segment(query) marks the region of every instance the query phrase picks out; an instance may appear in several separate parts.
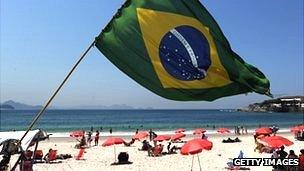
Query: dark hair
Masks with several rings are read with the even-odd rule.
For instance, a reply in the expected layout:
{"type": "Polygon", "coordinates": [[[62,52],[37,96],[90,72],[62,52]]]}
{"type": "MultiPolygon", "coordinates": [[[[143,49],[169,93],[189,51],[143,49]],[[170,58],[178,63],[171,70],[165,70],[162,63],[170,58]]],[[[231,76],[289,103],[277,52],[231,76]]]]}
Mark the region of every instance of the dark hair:
{"type": "Polygon", "coordinates": [[[301,149],[300,151],[303,155],[304,153],[304,149],[301,149]]]}
{"type": "Polygon", "coordinates": [[[293,155],[295,155],[295,154],[294,150],[290,150],[289,153],[293,155]]]}

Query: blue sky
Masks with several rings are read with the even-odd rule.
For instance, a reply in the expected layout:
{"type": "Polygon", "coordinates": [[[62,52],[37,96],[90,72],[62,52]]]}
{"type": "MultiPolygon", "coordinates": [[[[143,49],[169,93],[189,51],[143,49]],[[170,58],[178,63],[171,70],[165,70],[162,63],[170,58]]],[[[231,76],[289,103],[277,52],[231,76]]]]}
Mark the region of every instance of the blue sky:
{"type": "MultiPolygon", "coordinates": [[[[120,0],[105,1],[93,0],[88,1],[60,0],[32,0],[24,1],[10,0],[1,2],[1,45],[0,74],[1,102],[11,99],[28,104],[43,104],[49,97],[62,80],[79,56],[100,32],[124,1],[120,0]]],[[[205,0],[201,1],[217,21],[230,43],[234,51],[238,53],[245,61],[259,68],[270,80],[272,93],[276,95],[304,95],[303,74],[303,0],[288,1],[284,0],[253,0],[249,1],[237,0],[223,1],[205,0]]],[[[103,56],[95,47],[88,55],[54,101],[52,105],[70,107],[84,105],[102,105],[125,104],[137,107],[172,108],[232,108],[245,106],[250,103],[267,99],[265,96],[252,93],[247,95],[239,95],[231,97],[222,98],[212,102],[177,102],[164,99],[150,92],[122,73],[103,56]]]]}

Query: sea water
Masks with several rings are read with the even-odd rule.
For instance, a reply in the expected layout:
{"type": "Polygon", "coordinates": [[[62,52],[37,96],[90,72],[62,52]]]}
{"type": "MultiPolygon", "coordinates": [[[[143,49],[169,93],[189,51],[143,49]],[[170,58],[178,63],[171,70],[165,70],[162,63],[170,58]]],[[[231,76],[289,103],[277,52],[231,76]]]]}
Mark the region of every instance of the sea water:
{"type": "MultiPolygon", "coordinates": [[[[227,127],[232,129],[236,126],[244,126],[249,129],[253,129],[259,126],[267,126],[276,125],[283,129],[287,129],[292,126],[303,122],[304,114],[302,113],[267,113],[241,112],[234,110],[47,110],[41,117],[35,125],[34,128],[39,128],[47,131],[48,132],[58,133],[62,136],[66,136],[65,134],[74,130],[90,130],[92,126],[95,131],[97,129],[107,133],[111,127],[114,134],[117,133],[125,135],[133,135],[136,129],[143,130],[147,130],[152,129],[156,131],[168,132],[178,128],[184,128],[187,130],[192,130],[196,128],[204,128],[212,132],[216,132],[216,129],[220,127],[227,127]]],[[[0,110],[0,131],[25,130],[28,126],[34,117],[39,111],[35,110],[0,110]]]]}

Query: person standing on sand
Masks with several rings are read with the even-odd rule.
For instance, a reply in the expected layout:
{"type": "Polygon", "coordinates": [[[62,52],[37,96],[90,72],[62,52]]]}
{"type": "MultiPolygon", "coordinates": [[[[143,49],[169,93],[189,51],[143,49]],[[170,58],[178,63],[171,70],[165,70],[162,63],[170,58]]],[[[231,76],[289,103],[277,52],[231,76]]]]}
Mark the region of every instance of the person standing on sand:
{"type": "Polygon", "coordinates": [[[112,129],[111,127],[109,131],[110,133],[111,135],[112,133],[112,129]]]}
{"type": "Polygon", "coordinates": [[[139,130],[140,129],[137,129],[135,134],[137,134],[139,130]]]}
{"type": "Polygon", "coordinates": [[[88,133],[87,143],[88,141],[89,146],[91,146],[92,136],[92,132],[90,130],[88,133]]]}
{"type": "Polygon", "coordinates": [[[99,136],[99,132],[100,131],[96,130],[95,139],[94,138],[95,146],[98,146],[99,136]]]}
{"type": "Polygon", "coordinates": [[[149,131],[149,138],[151,142],[153,138],[153,132],[151,128],[149,131]]]}

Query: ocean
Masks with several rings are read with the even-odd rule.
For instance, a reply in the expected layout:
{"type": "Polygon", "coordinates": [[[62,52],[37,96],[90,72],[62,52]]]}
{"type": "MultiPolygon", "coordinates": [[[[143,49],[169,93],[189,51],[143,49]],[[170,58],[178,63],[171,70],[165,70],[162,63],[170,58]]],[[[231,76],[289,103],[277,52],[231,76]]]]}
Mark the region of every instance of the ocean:
{"type": "MultiPolygon", "coordinates": [[[[249,129],[253,129],[259,126],[266,126],[277,125],[281,128],[289,128],[289,127],[303,122],[303,113],[265,113],[243,112],[232,110],[47,110],[38,121],[34,128],[40,128],[48,132],[59,133],[69,132],[75,130],[90,130],[92,126],[94,130],[98,129],[102,129],[102,132],[109,132],[110,127],[115,132],[134,132],[138,129],[143,130],[147,130],[151,129],[159,131],[171,131],[178,128],[185,128],[186,130],[190,130],[201,127],[210,130],[214,130],[220,127],[226,127],[234,129],[234,126],[243,125],[249,129]]],[[[37,110],[1,110],[0,117],[0,131],[25,130],[28,126],[37,112],[37,110]]]]}

